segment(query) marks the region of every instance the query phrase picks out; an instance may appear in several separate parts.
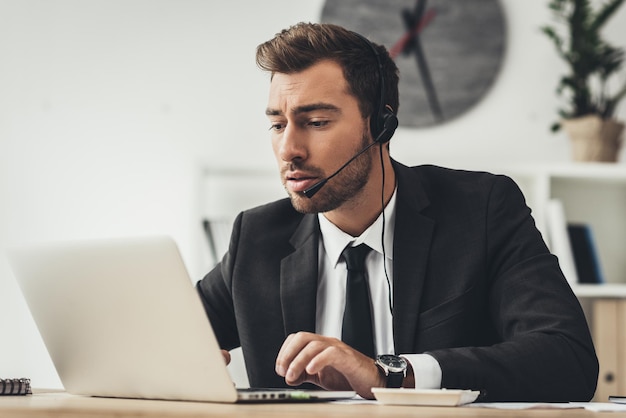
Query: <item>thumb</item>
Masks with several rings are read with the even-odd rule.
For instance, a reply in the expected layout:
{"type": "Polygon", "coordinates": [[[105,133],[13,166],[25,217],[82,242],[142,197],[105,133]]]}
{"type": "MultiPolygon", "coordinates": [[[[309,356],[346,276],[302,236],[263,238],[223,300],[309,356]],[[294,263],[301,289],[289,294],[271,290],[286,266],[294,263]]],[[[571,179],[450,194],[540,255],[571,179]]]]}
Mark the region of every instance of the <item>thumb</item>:
{"type": "Polygon", "coordinates": [[[227,366],[229,364],[231,360],[231,356],[230,353],[226,350],[221,350],[222,355],[227,366]]]}

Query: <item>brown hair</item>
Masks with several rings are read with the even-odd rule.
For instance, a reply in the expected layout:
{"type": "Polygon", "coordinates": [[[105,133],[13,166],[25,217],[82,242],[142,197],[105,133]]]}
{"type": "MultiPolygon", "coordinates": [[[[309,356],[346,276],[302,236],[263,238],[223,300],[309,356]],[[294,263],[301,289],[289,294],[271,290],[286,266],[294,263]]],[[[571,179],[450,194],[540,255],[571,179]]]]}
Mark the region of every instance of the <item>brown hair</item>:
{"type": "MultiPolygon", "coordinates": [[[[288,74],[302,71],[322,60],[329,59],[338,63],[342,68],[351,93],[358,101],[360,110],[364,118],[378,111],[380,84],[378,62],[373,50],[361,36],[340,26],[329,24],[306,23],[302,22],[280,32],[272,39],[258,46],[256,53],[257,66],[266,71],[288,74]]],[[[398,93],[398,70],[384,46],[371,43],[377,51],[382,65],[385,90],[383,103],[390,106],[393,112],[397,114],[399,104],[398,93]]]]}

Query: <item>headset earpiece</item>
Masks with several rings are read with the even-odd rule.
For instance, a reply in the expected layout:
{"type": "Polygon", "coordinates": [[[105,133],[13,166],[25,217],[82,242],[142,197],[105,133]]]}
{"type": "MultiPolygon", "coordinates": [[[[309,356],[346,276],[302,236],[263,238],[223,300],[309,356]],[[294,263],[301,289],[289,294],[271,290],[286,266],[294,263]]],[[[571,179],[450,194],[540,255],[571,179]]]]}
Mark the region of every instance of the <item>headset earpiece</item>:
{"type": "Polygon", "coordinates": [[[382,144],[389,141],[393,135],[399,123],[397,116],[389,109],[389,106],[385,106],[384,111],[379,117],[379,126],[382,126],[382,128],[376,137],[378,142],[382,144]]]}
{"type": "Polygon", "coordinates": [[[353,33],[364,41],[372,51],[377,61],[379,85],[378,105],[370,118],[370,132],[377,142],[381,144],[388,142],[392,137],[399,123],[397,118],[390,106],[384,103],[385,95],[385,83],[382,62],[378,52],[373,44],[365,37],[355,32],[353,33]]]}

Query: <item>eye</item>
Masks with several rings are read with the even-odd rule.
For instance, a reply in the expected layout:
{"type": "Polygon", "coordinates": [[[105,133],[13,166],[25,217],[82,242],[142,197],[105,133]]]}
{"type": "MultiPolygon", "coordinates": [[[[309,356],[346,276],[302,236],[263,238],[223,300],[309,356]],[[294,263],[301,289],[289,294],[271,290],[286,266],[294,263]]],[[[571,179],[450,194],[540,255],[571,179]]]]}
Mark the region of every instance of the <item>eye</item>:
{"type": "Polygon", "coordinates": [[[327,126],[330,122],[327,120],[314,120],[309,122],[309,125],[315,128],[319,128],[327,126]]]}
{"type": "Polygon", "coordinates": [[[272,123],[269,129],[271,131],[279,131],[283,129],[284,128],[284,124],[283,123],[275,122],[276,123],[272,123]]]}

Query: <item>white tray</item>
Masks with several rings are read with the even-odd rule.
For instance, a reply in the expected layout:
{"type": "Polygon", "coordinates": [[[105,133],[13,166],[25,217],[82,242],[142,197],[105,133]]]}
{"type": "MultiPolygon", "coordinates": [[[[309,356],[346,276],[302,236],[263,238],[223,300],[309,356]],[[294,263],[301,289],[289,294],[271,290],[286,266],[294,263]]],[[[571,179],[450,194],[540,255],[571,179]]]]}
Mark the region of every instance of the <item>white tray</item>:
{"type": "Polygon", "coordinates": [[[444,389],[419,389],[401,388],[397,389],[385,388],[378,388],[374,387],[372,391],[376,399],[383,404],[403,405],[440,406],[457,406],[467,404],[476,400],[480,391],[444,389]]]}

